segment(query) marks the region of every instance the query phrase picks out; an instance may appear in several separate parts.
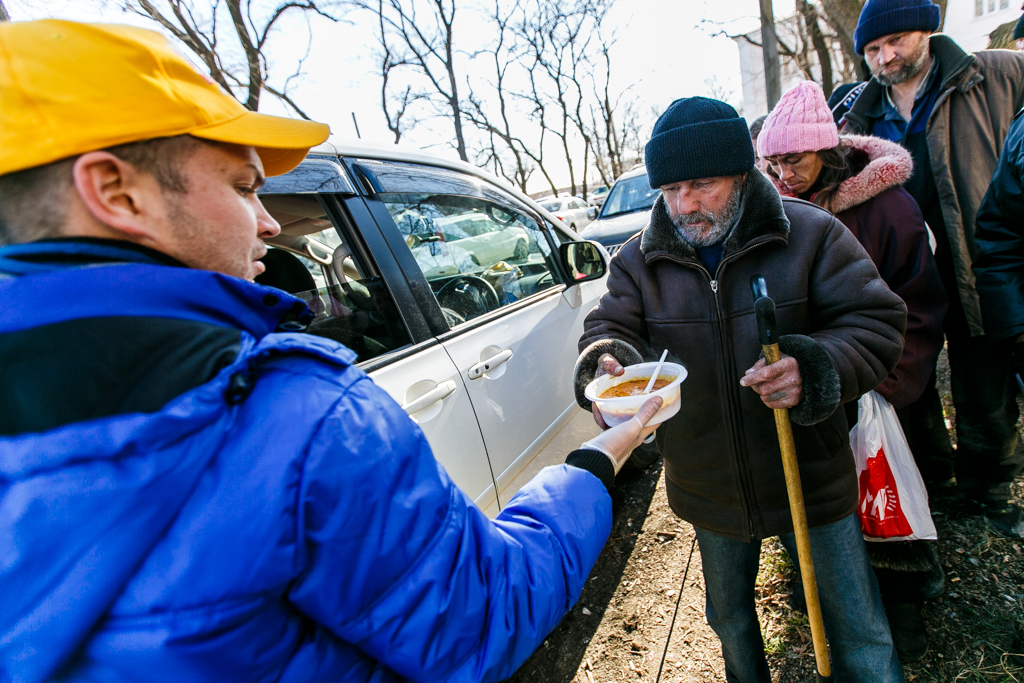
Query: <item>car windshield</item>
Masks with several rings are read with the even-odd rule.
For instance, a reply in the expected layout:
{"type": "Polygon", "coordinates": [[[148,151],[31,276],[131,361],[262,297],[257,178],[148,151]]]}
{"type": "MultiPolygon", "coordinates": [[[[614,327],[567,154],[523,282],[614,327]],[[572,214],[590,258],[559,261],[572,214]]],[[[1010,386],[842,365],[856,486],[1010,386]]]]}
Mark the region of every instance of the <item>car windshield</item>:
{"type": "Polygon", "coordinates": [[[602,209],[601,218],[650,209],[653,205],[660,193],[660,189],[651,189],[649,185],[648,176],[646,174],[622,180],[616,183],[609,194],[602,209]]]}
{"type": "Polygon", "coordinates": [[[557,211],[561,208],[562,204],[561,200],[557,201],[552,201],[541,204],[542,208],[548,211],[552,212],[557,211]]]}

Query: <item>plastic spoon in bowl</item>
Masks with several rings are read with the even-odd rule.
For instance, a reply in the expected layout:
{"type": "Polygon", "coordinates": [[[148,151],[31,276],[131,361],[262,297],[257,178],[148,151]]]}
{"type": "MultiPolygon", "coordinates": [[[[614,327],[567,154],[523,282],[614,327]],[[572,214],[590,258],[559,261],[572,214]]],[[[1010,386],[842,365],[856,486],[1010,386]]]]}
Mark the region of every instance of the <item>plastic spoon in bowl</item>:
{"type": "Polygon", "coordinates": [[[651,392],[659,375],[668,353],[667,349],[665,349],[647,386],[641,395],[645,395],[651,392]]]}

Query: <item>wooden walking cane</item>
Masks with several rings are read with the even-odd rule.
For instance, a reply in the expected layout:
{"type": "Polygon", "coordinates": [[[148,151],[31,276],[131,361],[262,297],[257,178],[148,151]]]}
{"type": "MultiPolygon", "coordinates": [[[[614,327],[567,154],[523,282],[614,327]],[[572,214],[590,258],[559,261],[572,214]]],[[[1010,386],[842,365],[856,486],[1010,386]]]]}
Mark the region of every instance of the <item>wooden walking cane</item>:
{"type": "MultiPolygon", "coordinates": [[[[830,663],[815,574],[799,470],[788,409],[774,409],[774,413],[787,488],[802,580],[811,630],[819,683],[832,680],[830,663]]],[[[754,308],[758,324],[759,336],[767,366],[779,362],[781,355],[778,344],[774,302],[768,295],[765,279],[759,275],[755,275],[750,279],[755,301],[754,308]]]]}

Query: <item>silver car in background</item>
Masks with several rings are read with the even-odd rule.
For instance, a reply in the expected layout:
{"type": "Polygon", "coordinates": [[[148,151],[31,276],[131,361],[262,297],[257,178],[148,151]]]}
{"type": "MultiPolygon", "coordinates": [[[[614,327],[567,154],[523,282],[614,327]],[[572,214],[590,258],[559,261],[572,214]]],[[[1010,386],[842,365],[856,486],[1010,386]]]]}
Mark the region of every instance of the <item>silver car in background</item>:
{"type": "Polygon", "coordinates": [[[583,229],[593,221],[597,215],[596,207],[591,206],[578,197],[554,197],[538,200],[539,204],[546,210],[553,214],[561,221],[572,230],[577,232],[583,229]]]}

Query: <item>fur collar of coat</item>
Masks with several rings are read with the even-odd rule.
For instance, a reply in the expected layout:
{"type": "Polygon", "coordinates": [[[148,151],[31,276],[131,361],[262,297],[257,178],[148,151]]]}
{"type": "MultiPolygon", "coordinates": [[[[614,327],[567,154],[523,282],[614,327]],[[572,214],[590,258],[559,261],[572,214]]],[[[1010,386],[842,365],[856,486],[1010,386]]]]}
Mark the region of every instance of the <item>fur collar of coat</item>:
{"type": "MultiPolygon", "coordinates": [[[[781,198],[764,175],[752,169],[747,175],[741,200],[739,220],[725,240],[723,254],[724,258],[756,243],[778,240],[788,244],[790,224],[784,212],[781,198]]],[[[664,256],[688,259],[697,259],[696,250],[683,236],[669,217],[663,196],[659,196],[652,209],[650,222],[640,234],[640,249],[647,261],[664,256]]]]}
{"type": "MultiPolygon", "coordinates": [[[[913,170],[913,160],[910,152],[897,143],[873,136],[845,135],[841,139],[851,147],[851,160],[855,168],[862,166],[857,173],[841,183],[834,199],[834,213],[838,214],[864,203],[886,190],[903,184],[911,177],[913,170]]],[[[776,178],[769,176],[781,195],[789,197],[795,196],[776,178]]]]}

